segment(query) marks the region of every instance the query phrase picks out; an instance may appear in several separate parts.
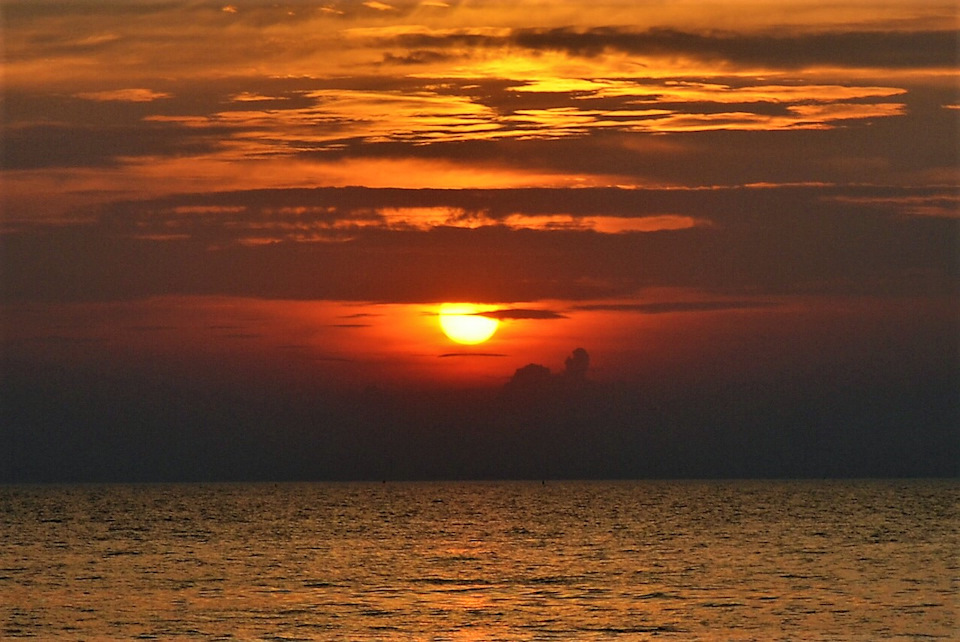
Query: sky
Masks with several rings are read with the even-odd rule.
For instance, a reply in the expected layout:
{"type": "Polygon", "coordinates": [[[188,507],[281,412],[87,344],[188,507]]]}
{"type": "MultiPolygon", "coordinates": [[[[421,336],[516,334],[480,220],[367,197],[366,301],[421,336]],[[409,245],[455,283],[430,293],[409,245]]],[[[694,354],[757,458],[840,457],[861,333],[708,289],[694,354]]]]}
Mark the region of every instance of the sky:
{"type": "Polygon", "coordinates": [[[199,0],[1,0],[2,102],[0,109],[0,482],[543,478],[829,477],[956,476],[960,471],[960,206],[960,15],[953,0],[702,0],[449,0],[218,2],[199,0]]]}

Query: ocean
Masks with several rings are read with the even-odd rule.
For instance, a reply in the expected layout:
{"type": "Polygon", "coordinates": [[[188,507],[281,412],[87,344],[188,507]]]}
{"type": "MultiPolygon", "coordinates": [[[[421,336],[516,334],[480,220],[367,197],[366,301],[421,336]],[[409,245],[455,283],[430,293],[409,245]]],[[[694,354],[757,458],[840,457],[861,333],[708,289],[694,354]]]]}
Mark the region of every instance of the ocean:
{"type": "Polygon", "coordinates": [[[362,483],[0,486],[0,638],[53,640],[506,640],[960,640],[960,480],[866,481],[387,482],[362,483]]]}

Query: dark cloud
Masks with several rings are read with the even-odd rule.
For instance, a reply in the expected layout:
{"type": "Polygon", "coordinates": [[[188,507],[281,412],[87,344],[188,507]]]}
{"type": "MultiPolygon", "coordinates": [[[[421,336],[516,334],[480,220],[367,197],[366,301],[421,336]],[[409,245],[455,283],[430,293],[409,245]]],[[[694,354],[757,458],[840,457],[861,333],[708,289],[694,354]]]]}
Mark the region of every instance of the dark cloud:
{"type": "Polygon", "coordinates": [[[567,318],[566,315],[551,310],[535,309],[511,308],[507,308],[477,313],[481,316],[502,320],[560,319],[567,318]]]}
{"type": "Polygon", "coordinates": [[[408,52],[406,55],[397,55],[389,53],[384,54],[383,59],[383,64],[390,65],[421,65],[445,61],[455,57],[443,52],[425,49],[408,52]]]}
{"type": "Polygon", "coordinates": [[[0,156],[0,169],[7,170],[52,168],[119,166],[122,158],[162,155],[170,156],[208,153],[219,147],[219,137],[225,133],[225,129],[216,127],[189,129],[174,123],[155,123],[124,126],[105,124],[97,126],[85,126],[49,124],[4,128],[3,152],[0,156]]]}
{"type": "Polygon", "coordinates": [[[274,189],[263,189],[176,195],[146,200],[113,202],[104,206],[101,215],[104,222],[118,231],[124,228],[146,230],[152,220],[167,226],[175,212],[179,220],[237,224],[247,221],[259,225],[270,220],[286,222],[333,222],[357,219],[368,221],[381,219],[378,210],[389,209],[447,207],[485,215],[497,221],[511,215],[569,214],[575,216],[618,216],[629,218],[673,214],[705,216],[723,225],[740,217],[753,221],[758,214],[774,216],[826,216],[875,214],[885,201],[918,197],[954,198],[957,192],[952,186],[910,187],[906,186],[809,184],[805,185],[769,185],[691,188],[687,189],[665,188],[629,189],[612,188],[418,189],[351,187],[274,189]],[[190,218],[189,209],[196,209],[195,219],[190,218]],[[861,199],[859,206],[851,199],[861,199]]]}
{"type": "Polygon", "coordinates": [[[510,380],[503,386],[503,393],[509,404],[521,408],[523,412],[540,413],[542,405],[559,406],[563,400],[569,400],[571,395],[578,396],[588,390],[587,373],[589,369],[590,359],[588,352],[583,348],[577,348],[564,360],[565,370],[558,375],[554,375],[549,368],[541,364],[531,363],[516,370],[510,380]]]}
{"type": "Polygon", "coordinates": [[[779,304],[761,301],[738,300],[740,301],[688,301],[645,303],[603,303],[574,305],[572,309],[581,310],[629,312],[635,312],[645,314],[655,314],[681,312],[695,312],[757,309],[773,307],[779,304]]]}
{"type": "MultiPolygon", "coordinates": [[[[0,237],[3,300],[114,300],[168,294],[221,294],[274,298],[425,302],[449,300],[496,301],[578,300],[629,296],[645,287],[686,287],[724,294],[747,292],[757,296],[791,293],[952,293],[959,272],[955,241],[960,223],[956,218],[906,215],[911,198],[944,194],[943,188],[797,186],[690,190],[545,189],[513,190],[429,190],[369,189],[265,190],[182,196],[112,205],[96,223],[65,226],[24,226],[0,237]],[[354,215],[373,222],[376,208],[442,207],[481,211],[494,220],[509,213],[638,216],[663,212],[693,214],[711,221],[711,226],[637,234],[602,234],[586,230],[514,229],[495,224],[474,228],[392,229],[371,225],[342,230],[354,215]],[[298,242],[287,238],[290,226],[322,240],[332,221],[338,221],[338,242],[298,242]],[[280,208],[306,207],[306,214],[276,214],[280,208]],[[202,211],[193,218],[183,210],[195,207],[202,211]],[[247,244],[265,238],[273,243],[247,244]],[[173,230],[182,236],[165,238],[173,230]]],[[[504,311],[503,318],[556,318],[551,310],[504,311]]]]}
{"type": "Polygon", "coordinates": [[[544,385],[551,380],[552,373],[549,368],[540,364],[535,364],[531,363],[516,370],[507,385],[507,389],[516,389],[535,388],[544,385]]]}
{"type": "Polygon", "coordinates": [[[563,28],[549,29],[517,29],[507,36],[500,37],[471,34],[459,34],[440,36],[415,34],[398,37],[398,42],[413,47],[465,46],[484,47],[511,45],[540,51],[559,50],[573,55],[591,57],[607,51],[618,51],[641,56],[688,56],[710,61],[722,60],[742,64],[755,64],[791,69],[818,65],[894,68],[928,67],[949,68],[956,66],[958,59],[956,32],[951,30],[919,31],[847,31],[796,34],[786,33],[756,34],[730,33],[699,33],[667,28],[656,28],[638,32],[612,27],[588,29],[563,28]]]}

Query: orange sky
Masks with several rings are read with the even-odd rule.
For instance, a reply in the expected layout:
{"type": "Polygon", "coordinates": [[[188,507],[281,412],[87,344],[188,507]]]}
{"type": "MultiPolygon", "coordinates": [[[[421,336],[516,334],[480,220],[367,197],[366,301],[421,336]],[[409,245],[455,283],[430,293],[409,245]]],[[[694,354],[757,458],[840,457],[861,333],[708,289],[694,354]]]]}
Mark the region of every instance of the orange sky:
{"type": "Polygon", "coordinates": [[[882,163],[893,132],[877,133],[876,148],[843,153],[800,141],[831,141],[832,135],[792,134],[787,152],[810,154],[809,164],[829,163],[829,171],[790,172],[783,166],[761,172],[742,161],[725,177],[644,167],[663,153],[701,158],[708,136],[660,140],[659,133],[757,132],[776,146],[768,133],[892,127],[921,98],[928,118],[955,120],[946,110],[954,105],[956,10],[952,2],[765,3],[728,1],[710,3],[536,2],[534,9],[515,2],[291,3],[189,3],[160,6],[144,2],[104,3],[9,2],[6,7],[5,62],[7,157],[4,179],[8,218],[45,218],[93,202],[185,192],[348,185],[408,187],[655,186],[798,180],[939,185],[957,179],[950,166],[908,157],[903,168],[882,163]],[[636,164],[612,166],[597,162],[557,161],[590,140],[590,154],[638,152],[636,164]]]}
{"type": "Polygon", "coordinates": [[[952,0],[655,2],[544,0],[205,2],[7,0],[3,5],[2,154],[0,158],[0,289],[6,367],[87,368],[195,371],[201,363],[238,380],[267,375],[334,388],[503,386],[526,363],[546,364],[556,373],[577,346],[591,353],[591,377],[607,382],[710,379],[727,363],[731,379],[775,373],[871,371],[885,381],[887,367],[938,373],[949,370],[957,288],[958,134],[957,9],[952,0]],[[464,349],[440,332],[435,311],[449,300],[482,303],[503,322],[489,342],[464,349]]]}

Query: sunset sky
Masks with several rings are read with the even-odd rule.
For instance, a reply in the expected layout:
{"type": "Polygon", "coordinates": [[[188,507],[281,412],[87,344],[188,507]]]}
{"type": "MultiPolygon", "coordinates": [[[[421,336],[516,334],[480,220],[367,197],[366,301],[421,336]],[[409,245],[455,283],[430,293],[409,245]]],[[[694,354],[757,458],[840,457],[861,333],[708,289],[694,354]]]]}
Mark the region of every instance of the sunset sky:
{"type": "Polygon", "coordinates": [[[960,296],[960,85],[957,4],[952,0],[637,0],[472,0],[216,2],[197,0],[0,0],[3,63],[0,123],[1,481],[540,477],[946,476],[960,474],[960,296]],[[493,330],[488,340],[459,344],[440,325],[442,305],[456,303],[462,322],[493,330]]]}

